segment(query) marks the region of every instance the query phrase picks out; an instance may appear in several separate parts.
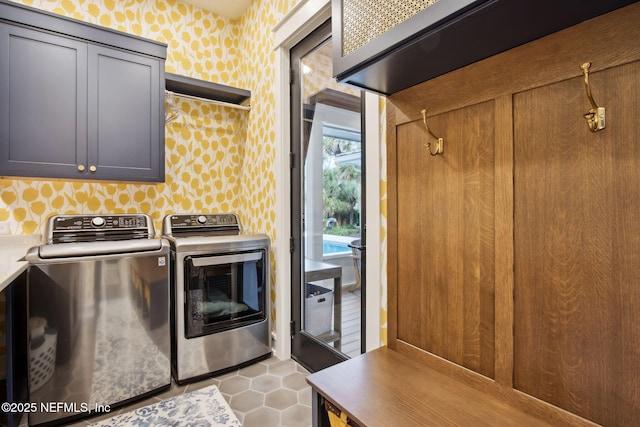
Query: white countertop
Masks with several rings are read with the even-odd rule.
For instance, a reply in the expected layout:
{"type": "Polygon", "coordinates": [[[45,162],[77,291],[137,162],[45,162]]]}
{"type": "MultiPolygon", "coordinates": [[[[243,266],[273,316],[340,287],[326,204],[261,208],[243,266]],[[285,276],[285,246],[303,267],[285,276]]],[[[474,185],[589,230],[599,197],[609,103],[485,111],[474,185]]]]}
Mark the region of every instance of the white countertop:
{"type": "Polygon", "coordinates": [[[33,235],[16,235],[0,236],[0,291],[4,290],[7,286],[27,268],[28,264],[23,258],[28,249],[41,243],[41,237],[38,233],[33,235]]]}

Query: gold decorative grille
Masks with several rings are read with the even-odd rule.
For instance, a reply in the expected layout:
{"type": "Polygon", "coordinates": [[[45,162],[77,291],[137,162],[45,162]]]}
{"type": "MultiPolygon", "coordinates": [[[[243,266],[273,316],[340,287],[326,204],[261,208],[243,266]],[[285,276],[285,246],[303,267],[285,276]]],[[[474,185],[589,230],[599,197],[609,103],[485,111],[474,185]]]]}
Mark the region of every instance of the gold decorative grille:
{"type": "Polygon", "coordinates": [[[344,57],[385,32],[437,2],[439,0],[343,0],[342,56],[344,57]]]}

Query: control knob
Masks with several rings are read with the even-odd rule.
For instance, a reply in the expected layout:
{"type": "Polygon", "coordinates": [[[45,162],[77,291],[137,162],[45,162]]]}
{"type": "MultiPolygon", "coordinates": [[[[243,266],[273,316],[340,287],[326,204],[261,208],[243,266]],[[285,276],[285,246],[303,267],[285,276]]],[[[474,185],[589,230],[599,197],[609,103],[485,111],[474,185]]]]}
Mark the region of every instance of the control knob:
{"type": "Polygon", "coordinates": [[[100,217],[94,217],[93,219],[92,217],[91,224],[95,227],[102,227],[104,226],[106,222],[104,218],[100,217]]]}
{"type": "Polygon", "coordinates": [[[198,223],[202,224],[206,224],[207,220],[206,216],[202,215],[199,215],[197,219],[198,223]]]}

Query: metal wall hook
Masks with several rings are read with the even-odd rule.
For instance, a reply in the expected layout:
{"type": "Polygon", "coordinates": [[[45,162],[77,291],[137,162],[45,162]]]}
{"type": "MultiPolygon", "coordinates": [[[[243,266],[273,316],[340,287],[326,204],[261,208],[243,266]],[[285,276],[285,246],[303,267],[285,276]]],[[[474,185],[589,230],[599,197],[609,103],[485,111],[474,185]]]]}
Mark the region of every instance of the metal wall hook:
{"type": "Polygon", "coordinates": [[[427,124],[426,114],[428,110],[424,109],[421,112],[423,117],[423,121],[426,129],[429,135],[433,138],[437,140],[435,144],[435,151],[432,151],[431,147],[432,143],[430,142],[425,143],[424,146],[428,149],[429,153],[433,156],[443,153],[443,138],[438,137],[433,134],[429,128],[427,124]]]}
{"type": "Polygon", "coordinates": [[[605,107],[598,107],[593,98],[591,91],[589,80],[589,70],[591,66],[591,63],[587,62],[581,65],[584,76],[584,81],[586,93],[592,108],[584,116],[587,121],[590,131],[595,132],[605,128],[605,107]]]}

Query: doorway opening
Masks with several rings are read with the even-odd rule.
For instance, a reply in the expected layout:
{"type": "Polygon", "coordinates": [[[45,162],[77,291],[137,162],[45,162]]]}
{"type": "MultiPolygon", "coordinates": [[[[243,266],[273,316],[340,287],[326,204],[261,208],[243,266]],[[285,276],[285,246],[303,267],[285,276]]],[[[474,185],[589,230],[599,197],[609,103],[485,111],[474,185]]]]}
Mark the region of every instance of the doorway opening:
{"type": "Polygon", "coordinates": [[[365,257],[365,186],[363,107],[363,92],[337,83],[332,76],[332,45],[329,20],[291,49],[291,116],[292,262],[292,357],[311,370],[318,370],[357,355],[364,351],[364,306],[366,290],[365,257]]]}

